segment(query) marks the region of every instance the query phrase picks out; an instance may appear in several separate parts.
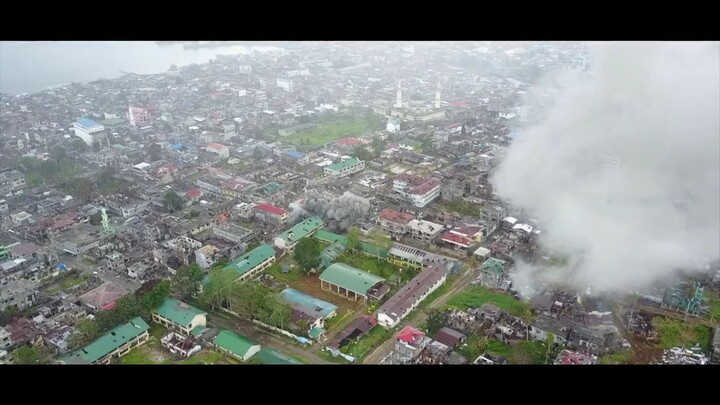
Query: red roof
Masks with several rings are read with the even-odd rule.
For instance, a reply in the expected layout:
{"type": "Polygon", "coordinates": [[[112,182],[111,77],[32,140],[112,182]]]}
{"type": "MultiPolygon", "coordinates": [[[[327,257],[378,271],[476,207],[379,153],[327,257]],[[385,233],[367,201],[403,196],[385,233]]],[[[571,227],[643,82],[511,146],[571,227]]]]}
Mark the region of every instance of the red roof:
{"type": "Polygon", "coordinates": [[[209,148],[215,150],[220,150],[224,148],[225,148],[225,146],[221,144],[217,143],[212,143],[208,145],[207,144],[207,148],[209,148]]]}
{"type": "Polygon", "coordinates": [[[469,247],[472,242],[469,238],[454,233],[448,232],[447,232],[443,234],[442,239],[444,241],[460,245],[465,247],[469,247]]]}
{"type": "Polygon", "coordinates": [[[254,207],[257,209],[271,213],[277,215],[283,215],[287,212],[283,209],[269,204],[258,204],[254,207]]]}
{"type": "Polygon", "coordinates": [[[349,146],[353,146],[358,145],[361,143],[358,139],[349,137],[346,138],[338,139],[335,144],[346,146],[345,145],[349,146]]]}
{"type": "Polygon", "coordinates": [[[389,208],[385,208],[379,212],[380,218],[390,221],[399,223],[406,224],[414,219],[414,216],[408,213],[403,213],[393,210],[389,208]]]}
{"type": "Polygon", "coordinates": [[[407,343],[414,344],[421,338],[425,336],[425,333],[414,328],[408,325],[403,328],[396,336],[397,339],[403,341],[407,343]]]}
{"type": "Polygon", "coordinates": [[[197,187],[186,192],[187,197],[191,198],[195,198],[201,196],[202,194],[201,189],[200,191],[197,187]]]}

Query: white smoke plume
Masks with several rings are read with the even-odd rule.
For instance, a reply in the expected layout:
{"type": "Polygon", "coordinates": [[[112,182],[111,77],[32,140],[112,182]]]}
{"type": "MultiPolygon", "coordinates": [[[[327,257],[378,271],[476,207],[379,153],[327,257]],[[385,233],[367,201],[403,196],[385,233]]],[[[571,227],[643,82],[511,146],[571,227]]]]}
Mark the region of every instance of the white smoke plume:
{"type": "Polygon", "coordinates": [[[589,71],[559,93],[555,104],[548,109],[542,122],[521,132],[521,139],[511,145],[492,180],[498,194],[540,220],[544,231],[541,242],[546,249],[569,254],[571,264],[562,272],[566,282],[582,289],[589,285],[609,291],[624,291],[643,288],[658,280],[671,278],[679,270],[693,271],[720,257],[720,84],[719,43],[602,43],[592,45],[589,71]]]}
{"type": "Polygon", "coordinates": [[[305,209],[309,212],[322,217],[327,223],[329,229],[335,231],[344,231],[357,222],[364,220],[370,208],[370,201],[349,192],[345,192],[342,196],[333,198],[326,195],[322,195],[314,190],[312,190],[306,194],[305,209]]]}

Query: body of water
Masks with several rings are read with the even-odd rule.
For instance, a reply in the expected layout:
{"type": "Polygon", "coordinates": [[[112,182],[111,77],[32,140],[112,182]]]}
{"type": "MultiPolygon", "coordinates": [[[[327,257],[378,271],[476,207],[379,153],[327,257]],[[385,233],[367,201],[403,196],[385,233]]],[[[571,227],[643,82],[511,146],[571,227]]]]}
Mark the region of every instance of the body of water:
{"type": "Polygon", "coordinates": [[[182,43],[157,43],[149,41],[123,42],[116,41],[38,42],[4,42],[0,43],[0,93],[12,94],[33,93],[52,87],[73,82],[87,82],[99,79],[110,79],[120,77],[122,71],[141,74],[150,74],[166,72],[173,63],[179,67],[197,63],[205,63],[219,55],[247,54],[282,49],[274,46],[256,45],[237,45],[208,48],[185,49],[182,43]]]}

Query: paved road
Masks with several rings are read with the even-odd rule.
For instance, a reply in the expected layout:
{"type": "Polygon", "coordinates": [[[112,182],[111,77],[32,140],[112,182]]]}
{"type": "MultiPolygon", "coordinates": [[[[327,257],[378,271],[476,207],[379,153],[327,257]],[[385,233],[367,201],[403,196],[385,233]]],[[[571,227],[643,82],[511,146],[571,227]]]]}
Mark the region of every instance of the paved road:
{"type": "Polygon", "coordinates": [[[258,342],[263,346],[266,346],[287,355],[293,356],[297,356],[312,364],[334,364],[313,353],[312,347],[304,348],[298,345],[282,339],[270,332],[265,330],[249,321],[224,313],[210,312],[208,315],[208,322],[223,328],[236,331],[258,342]]]}
{"type": "MultiPolygon", "coordinates": [[[[451,296],[455,294],[470,283],[474,279],[472,269],[466,269],[455,281],[450,289],[431,303],[423,310],[405,324],[416,327],[427,319],[426,311],[435,308],[439,308],[447,302],[451,296]]],[[[394,350],[394,339],[390,338],[384,342],[370,354],[363,359],[362,364],[378,364],[394,350]]]]}

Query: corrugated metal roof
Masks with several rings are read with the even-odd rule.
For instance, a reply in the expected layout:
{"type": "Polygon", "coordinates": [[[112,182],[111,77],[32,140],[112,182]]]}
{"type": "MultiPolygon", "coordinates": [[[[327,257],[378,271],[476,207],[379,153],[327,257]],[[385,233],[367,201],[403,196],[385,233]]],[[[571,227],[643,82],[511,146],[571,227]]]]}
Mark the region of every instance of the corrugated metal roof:
{"type": "Polygon", "coordinates": [[[206,312],[173,298],[167,298],[155,311],[161,316],[185,327],[191,323],[194,317],[198,315],[207,314],[206,312]]]}
{"type": "Polygon", "coordinates": [[[136,317],[126,324],[117,327],[112,330],[83,348],[74,352],[63,359],[66,364],[91,364],[103,358],[121,346],[140,335],[149,329],[149,325],[140,317],[136,317]]]}
{"type": "Polygon", "coordinates": [[[369,290],[378,283],[386,279],[376,276],[343,263],[336,263],[331,265],[321,274],[320,279],[329,283],[337,285],[348,290],[365,296],[369,290]]]}

